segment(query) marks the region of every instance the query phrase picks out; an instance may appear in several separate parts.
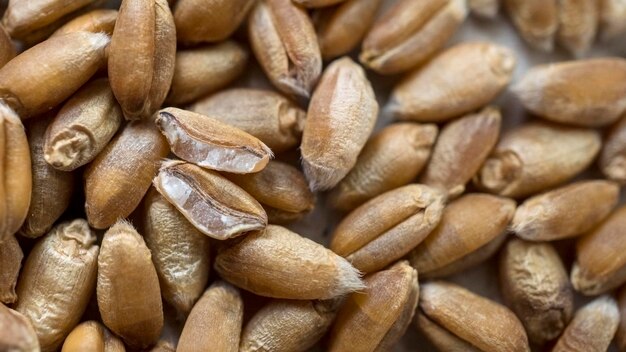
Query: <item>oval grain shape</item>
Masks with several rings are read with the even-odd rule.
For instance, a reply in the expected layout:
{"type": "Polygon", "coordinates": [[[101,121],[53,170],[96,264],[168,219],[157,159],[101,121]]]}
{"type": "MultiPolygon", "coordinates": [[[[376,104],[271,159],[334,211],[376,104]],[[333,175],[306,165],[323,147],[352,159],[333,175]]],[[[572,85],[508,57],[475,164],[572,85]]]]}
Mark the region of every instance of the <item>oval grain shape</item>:
{"type": "Polygon", "coordinates": [[[118,14],[118,10],[108,9],[96,9],[77,17],[66,23],[52,34],[50,37],[62,35],[73,32],[85,31],[95,33],[105,33],[110,36],[112,35],[118,14]]]}
{"type": "Polygon", "coordinates": [[[180,0],[175,3],[173,14],[176,27],[177,36],[179,41],[186,44],[196,44],[204,42],[218,42],[228,38],[239,26],[244,20],[255,2],[255,0],[180,0]]]}

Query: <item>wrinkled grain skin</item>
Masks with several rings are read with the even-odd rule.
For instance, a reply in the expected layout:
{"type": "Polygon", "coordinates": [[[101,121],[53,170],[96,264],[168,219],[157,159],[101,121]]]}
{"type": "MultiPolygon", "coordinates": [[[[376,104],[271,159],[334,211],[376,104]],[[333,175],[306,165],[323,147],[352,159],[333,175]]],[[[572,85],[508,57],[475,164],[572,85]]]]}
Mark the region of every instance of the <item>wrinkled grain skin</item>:
{"type": "Polygon", "coordinates": [[[322,71],[322,59],[314,27],[305,9],[293,3],[289,0],[258,0],[250,14],[248,22],[248,35],[252,49],[259,63],[269,79],[280,91],[292,97],[304,100],[308,99],[322,71]]]}
{"type": "Polygon", "coordinates": [[[15,236],[11,235],[0,246],[0,302],[6,304],[15,303],[18,297],[15,290],[20,270],[23,257],[23,252],[15,236]]]}
{"type": "Polygon", "coordinates": [[[306,112],[289,100],[281,95],[272,91],[266,90],[243,88],[237,88],[222,91],[198,101],[189,107],[190,111],[209,116],[240,129],[256,137],[269,147],[276,154],[293,148],[300,143],[303,128],[306,116],[306,112]]]}
{"type": "Polygon", "coordinates": [[[517,209],[511,225],[512,229],[519,237],[531,241],[551,241],[578,236],[592,229],[602,221],[613,209],[618,203],[620,190],[619,185],[611,181],[599,180],[577,182],[533,197],[528,199],[517,209]]]}
{"type": "Polygon", "coordinates": [[[336,228],[331,241],[330,248],[336,253],[346,258],[355,268],[366,273],[376,272],[406,255],[429,235],[438,224],[444,211],[445,195],[437,190],[423,185],[413,184],[389,191],[365,203],[346,216],[336,228]]]}
{"type": "Polygon", "coordinates": [[[458,337],[433,321],[429,319],[426,315],[418,309],[415,314],[416,315],[415,322],[416,326],[421,333],[436,347],[438,351],[455,352],[481,352],[481,351],[469,343],[458,337]]]}
{"type": "Polygon", "coordinates": [[[615,339],[615,343],[619,350],[620,351],[626,351],[626,289],[621,288],[617,296],[620,320],[616,334],[615,339]]]}
{"type": "Polygon", "coordinates": [[[98,261],[97,296],[99,310],[104,324],[113,332],[124,340],[132,348],[144,348],[156,342],[160,335],[163,325],[163,312],[158,277],[151,259],[151,254],[143,239],[131,225],[123,221],[119,221],[104,234],[98,261]]]}
{"type": "Polygon", "coordinates": [[[72,171],[92,161],[105,147],[119,128],[124,118],[121,109],[114,96],[109,85],[109,81],[105,79],[100,79],[88,83],[69,99],[60,110],[46,131],[43,149],[44,158],[51,166],[63,171],[72,171]]]}
{"type": "Polygon", "coordinates": [[[572,316],[574,303],[573,292],[565,268],[553,246],[548,243],[533,243],[513,238],[505,247],[500,258],[500,288],[507,304],[516,314],[524,325],[530,341],[542,345],[558,337],[568,324],[572,316]]]}
{"type": "Polygon", "coordinates": [[[520,198],[540,192],[559,185],[571,179],[584,170],[592,163],[599,151],[601,144],[600,137],[597,131],[587,129],[573,128],[535,122],[529,122],[506,132],[474,178],[474,184],[481,190],[507,197],[520,198]]]}
{"type": "Polygon", "coordinates": [[[32,0],[26,1],[14,0],[10,0],[6,11],[2,19],[2,23],[13,39],[23,39],[33,32],[49,25],[66,15],[83,7],[95,2],[97,0],[32,0]]]}
{"type": "MultiPolygon", "coordinates": [[[[425,240],[412,251],[410,257],[411,265],[416,268],[422,277],[439,277],[451,274],[450,270],[443,271],[441,270],[467,257],[492,242],[498,240],[499,236],[505,232],[515,212],[515,200],[484,194],[476,193],[465,195],[447,205],[443,212],[438,226],[425,240]]],[[[465,269],[465,267],[454,267],[458,270],[465,269]]],[[[473,260],[469,264],[475,264],[473,260]]]]}
{"type": "Polygon", "coordinates": [[[489,19],[493,19],[497,17],[499,11],[500,5],[500,0],[468,0],[468,8],[472,14],[482,18],[489,19]]]}
{"type": "Polygon", "coordinates": [[[316,26],[319,45],[323,59],[328,60],[347,54],[357,47],[374,21],[377,12],[383,0],[347,0],[336,7],[322,10],[319,14],[318,22],[316,26]]]}
{"type": "Polygon", "coordinates": [[[146,243],[152,254],[152,259],[159,278],[163,299],[176,309],[181,316],[188,315],[197,299],[202,295],[209,278],[210,262],[209,239],[188,222],[180,212],[153,188],[144,199],[143,233],[146,243]]]}
{"type": "Polygon", "coordinates": [[[617,304],[613,298],[609,296],[601,296],[578,310],[573,319],[564,332],[551,352],[602,352],[607,351],[619,324],[620,318],[619,312],[617,304]]]}
{"type": "Polygon", "coordinates": [[[626,118],[621,118],[618,123],[611,127],[602,147],[603,148],[600,154],[598,163],[601,171],[607,178],[618,182],[622,185],[626,183],[626,118]]]}
{"type": "Polygon", "coordinates": [[[80,219],[59,224],[37,243],[27,258],[17,286],[18,301],[14,309],[30,319],[37,334],[42,351],[56,351],[61,345],[65,338],[77,324],[86,308],[96,285],[97,258],[99,249],[96,236],[85,220],[80,219]]]}
{"type": "Polygon", "coordinates": [[[278,219],[273,219],[270,212],[268,218],[270,223],[278,223],[274,220],[280,220],[291,215],[295,219],[300,218],[312,210],[315,205],[315,195],[309,190],[307,182],[303,174],[296,168],[288,164],[277,161],[270,161],[266,168],[257,173],[244,175],[230,174],[224,176],[247,192],[265,207],[272,208],[275,213],[286,213],[282,217],[277,214],[278,219]]]}
{"type": "Polygon", "coordinates": [[[10,37],[5,28],[0,24],[0,67],[4,66],[8,62],[16,56],[16,49],[12,42],[10,37]]]}
{"type": "Polygon", "coordinates": [[[101,352],[124,352],[125,348],[123,342],[98,321],[90,320],[92,321],[86,321],[75,327],[65,340],[61,352],[82,352],[86,351],[101,352]]]}
{"type": "Polygon", "coordinates": [[[174,20],[176,25],[178,41],[185,44],[196,44],[206,42],[218,42],[228,38],[239,26],[243,22],[251,8],[252,8],[256,0],[178,0],[174,7],[174,20]]]}
{"type": "Polygon", "coordinates": [[[0,103],[0,246],[7,239],[18,231],[28,215],[32,191],[32,175],[30,151],[26,133],[18,115],[4,104],[0,103]]]}
{"type": "Polygon", "coordinates": [[[239,352],[301,352],[309,350],[326,332],[330,326],[335,316],[335,312],[332,306],[332,302],[322,301],[273,300],[256,313],[246,325],[242,333],[239,352]]]}
{"type": "Polygon", "coordinates": [[[619,58],[599,58],[539,65],[529,70],[519,82],[513,87],[513,91],[526,109],[543,118],[552,121],[577,126],[599,127],[608,125],[616,121],[626,110],[626,87],[623,83],[626,78],[626,60],[619,58]]]}
{"type": "Polygon", "coordinates": [[[557,33],[557,40],[560,45],[576,56],[580,56],[589,50],[596,36],[599,18],[599,0],[557,0],[559,15],[558,13],[559,25],[557,33]]]}
{"type": "Polygon", "coordinates": [[[272,152],[268,147],[255,137],[235,127],[231,126],[211,117],[189,111],[173,108],[167,108],[159,111],[156,120],[156,125],[169,142],[172,152],[182,159],[208,169],[237,173],[253,173],[262,170],[273,156],[272,152]]]}
{"type": "Polygon", "coordinates": [[[552,51],[554,47],[555,38],[559,25],[559,17],[558,0],[504,0],[504,4],[509,16],[523,39],[533,48],[545,51],[552,51]]]}
{"type": "Polygon", "coordinates": [[[192,49],[177,51],[174,73],[170,90],[165,100],[166,104],[180,105],[192,102],[202,97],[215,92],[232,82],[244,72],[248,59],[248,51],[235,41],[226,41],[219,44],[192,49]]]}
{"type": "Polygon", "coordinates": [[[165,161],[153,182],[156,189],[183,214],[186,219],[201,232],[214,239],[223,240],[243,235],[251,231],[263,230],[267,225],[267,216],[261,205],[252,196],[236,185],[217,173],[203,169],[195,165],[178,161],[165,161]]]}
{"type": "Polygon", "coordinates": [[[487,104],[499,94],[507,85],[511,79],[516,60],[512,52],[507,48],[484,42],[467,42],[453,46],[435,57],[425,65],[417,69],[393,89],[389,108],[396,117],[403,120],[413,120],[421,122],[442,122],[454,117],[470,112],[487,104]]]}
{"type": "Polygon", "coordinates": [[[427,124],[397,123],[384,128],[367,142],[359,156],[355,165],[345,178],[337,185],[332,195],[332,204],[339,210],[348,211],[383,193],[407,184],[416,178],[426,164],[431,155],[431,150],[437,137],[438,129],[435,124],[427,124]]]}
{"type": "Polygon", "coordinates": [[[50,37],[58,36],[73,32],[84,31],[95,33],[105,33],[110,36],[113,34],[114,28],[118,14],[118,10],[108,9],[97,9],[88,12],[71,20],[55,31],[50,37]]]}
{"type": "Polygon", "coordinates": [[[362,63],[369,68],[381,74],[396,74],[408,70],[425,62],[440,50],[452,36],[464,21],[468,13],[466,2],[461,0],[428,0],[422,1],[402,0],[396,2],[374,25],[364,40],[362,51],[359,58],[362,63]]]}
{"type": "Polygon", "coordinates": [[[294,3],[299,4],[303,6],[308,8],[312,8],[325,7],[342,3],[343,2],[347,0],[292,0],[294,3]]]}
{"type": "Polygon", "coordinates": [[[347,351],[362,352],[370,351],[375,352],[390,351],[398,340],[405,332],[412,319],[419,296],[419,291],[417,271],[410,267],[406,261],[401,261],[386,269],[370,275],[364,278],[366,288],[361,292],[356,292],[347,297],[339,311],[331,331],[328,348],[329,352],[347,351]]]}
{"type": "Polygon", "coordinates": [[[243,321],[243,301],[238,288],[222,281],[218,281],[209,287],[195,305],[186,321],[176,349],[177,352],[209,352],[214,351],[235,352],[239,350],[240,337],[243,321]]]}
{"type": "Polygon", "coordinates": [[[0,99],[10,106],[24,119],[47,111],[64,101],[89,79],[94,73],[106,63],[105,48],[109,44],[109,39],[107,35],[99,33],[77,32],[49,39],[27,50],[0,69],[0,99]],[[47,65],[41,65],[41,61],[45,61],[47,65]]]}
{"type": "Polygon", "coordinates": [[[457,197],[465,191],[465,185],[472,179],[492,150],[498,140],[502,118],[499,109],[492,107],[488,107],[477,113],[465,116],[446,124],[442,129],[433,150],[432,156],[420,180],[424,184],[443,189],[447,191],[450,197],[457,197]]]}
{"type": "Polygon", "coordinates": [[[599,19],[599,36],[603,41],[607,41],[619,38],[622,34],[626,32],[626,2],[622,0],[600,0],[599,19]]]}
{"type": "Polygon", "coordinates": [[[523,326],[513,312],[498,303],[477,295],[457,285],[441,281],[433,281],[421,285],[419,308],[421,313],[432,321],[464,341],[485,352],[511,351],[530,351],[526,333],[523,326]]]}
{"type": "Polygon", "coordinates": [[[27,135],[29,142],[32,171],[32,190],[28,214],[19,232],[22,236],[34,238],[44,235],[69,206],[75,185],[75,173],[59,171],[48,164],[44,157],[45,132],[52,119],[52,115],[29,120],[27,135]]]}
{"type": "Polygon", "coordinates": [[[104,229],[112,225],[120,218],[127,218],[139,204],[150,186],[152,179],[156,175],[161,159],[165,157],[169,151],[166,141],[150,121],[137,122],[130,122],[122,129],[87,168],[84,173],[85,185],[85,209],[90,225],[95,228],[104,229]]]}
{"type": "Polygon", "coordinates": [[[617,209],[592,231],[578,239],[576,246],[576,257],[570,277],[572,283],[575,289],[585,295],[598,295],[618,287],[626,281],[626,240],[623,235],[623,230],[626,225],[626,207],[623,206],[617,209]]]}
{"type": "Polygon", "coordinates": [[[378,113],[378,105],[371,85],[367,78],[363,69],[349,58],[345,57],[332,62],[326,69],[314,93],[310,103],[303,133],[301,148],[303,168],[310,186],[313,191],[330,189],[339,183],[356,164],[358,156],[368,139],[375,125],[378,113]]]}
{"type": "Polygon", "coordinates": [[[215,269],[222,278],[242,288],[262,296],[290,299],[328,299],[340,296],[363,288],[359,272],[344,259],[321,245],[279,226],[269,225],[265,230],[249,234],[239,241],[233,242],[221,249],[216,258],[215,269]]]}
{"type": "Polygon", "coordinates": [[[30,321],[20,313],[0,303],[0,349],[4,351],[29,352],[35,352],[40,351],[39,341],[30,321]]]}
{"type": "Polygon", "coordinates": [[[176,30],[173,17],[168,4],[166,0],[123,0],[118,15],[109,50],[108,73],[112,89],[116,98],[121,106],[127,120],[147,119],[161,106],[170,88],[175,69],[176,45],[176,30]]]}

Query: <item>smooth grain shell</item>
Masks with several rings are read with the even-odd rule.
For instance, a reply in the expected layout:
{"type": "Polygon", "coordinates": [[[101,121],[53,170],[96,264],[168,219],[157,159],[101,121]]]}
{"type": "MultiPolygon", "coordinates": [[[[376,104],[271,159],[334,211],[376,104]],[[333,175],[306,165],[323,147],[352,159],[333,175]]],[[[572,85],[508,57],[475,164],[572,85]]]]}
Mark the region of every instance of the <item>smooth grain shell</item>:
{"type": "Polygon", "coordinates": [[[178,0],[175,5],[173,13],[176,26],[178,41],[187,44],[195,44],[203,42],[217,42],[228,38],[239,26],[244,20],[255,2],[255,0],[178,0]]]}
{"type": "Polygon", "coordinates": [[[599,58],[540,65],[536,66],[529,70],[517,84],[512,89],[525,108],[537,115],[551,121],[577,126],[598,127],[613,123],[626,111],[626,60],[619,58],[599,58]]]}
{"type": "Polygon", "coordinates": [[[221,240],[243,235],[251,231],[263,230],[267,224],[267,216],[261,205],[249,194],[222,176],[212,171],[203,169],[195,165],[178,161],[166,161],[162,165],[158,175],[153,182],[156,189],[185,216],[185,218],[201,232],[210,237],[221,240]]]}
{"type": "Polygon", "coordinates": [[[502,118],[499,109],[492,107],[488,107],[477,113],[468,115],[446,124],[442,129],[433,150],[432,155],[424,172],[420,179],[421,183],[446,190],[451,198],[464,193],[466,184],[471,180],[482,165],[497,142],[499,137],[502,118]]]}
{"type": "Polygon", "coordinates": [[[118,14],[118,10],[108,9],[96,9],[75,18],[65,24],[54,32],[50,37],[58,36],[73,32],[84,31],[95,33],[105,33],[110,36],[113,34],[114,28],[118,14]]]}
{"type": "Polygon", "coordinates": [[[336,228],[331,241],[330,248],[336,253],[344,257],[357,269],[367,273],[378,271],[407,254],[428,236],[435,228],[441,219],[444,208],[445,194],[427,186],[414,184],[395,189],[372,199],[356,209],[345,217],[336,228]]]}
{"type": "Polygon", "coordinates": [[[626,118],[621,118],[618,123],[611,127],[607,136],[603,144],[603,148],[600,154],[598,163],[601,171],[608,178],[622,184],[626,184],[626,118]]]}
{"type": "Polygon", "coordinates": [[[623,235],[623,230],[626,226],[626,207],[623,206],[617,209],[592,231],[578,239],[576,246],[576,260],[573,265],[570,279],[575,289],[585,295],[598,295],[618,287],[626,281],[626,239],[623,235]]]}
{"type": "Polygon", "coordinates": [[[212,117],[242,130],[259,139],[276,153],[282,152],[291,149],[300,143],[306,112],[288,99],[277,93],[267,90],[243,88],[225,90],[198,101],[189,107],[190,111],[212,117]]]}
{"type": "Polygon", "coordinates": [[[119,128],[124,118],[121,110],[106,79],[99,79],[86,84],[64,104],[46,130],[43,152],[45,160],[52,166],[63,171],[72,171],[92,161],[105,147],[113,137],[119,128]]]}
{"type": "Polygon", "coordinates": [[[626,2],[622,0],[600,0],[599,21],[599,36],[603,42],[619,38],[623,34],[626,32],[626,2]]]}
{"type": "Polygon", "coordinates": [[[597,131],[587,129],[573,128],[547,124],[530,122],[505,133],[474,179],[475,185],[480,189],[500,195],[516,198],[520,198],[540,192],[559,185],[569,180],[587,168],[595,158],[601,146],[600,136],[597,131]]]}
{"type": "Polygon", "coordinates": [[[169,93],[165,100],[166,104],[179,105],[189,103],[209,94],[213,93],[228,85],[244,72],[248,59],[248,53],[246,49],[235,41],[226,41],[218,44],[191,49],[178,51],[176,56],[174,73],[169,93]]]}
{"type": "Polygon", "coordinates": [[[45,234],[69,206],[75,185],[75,173],[58,171],[47,163],[44,156],[45,134],[47,128],[52,120],[50,116],[30,120],[28,124],[27,135],[30,146],[30,154],[32,165],[32,190],[30,204],[27,217],[19,231],[20,235],[31,238],[35,238],[45,234]]]}
{"type": "Polygon", "coordinates": [[[123,110],[125,118],[130,120],[147,119],[161,106],[170,88],[174,72],[174,65],[176,54],[176,30],[173,17],[168,4],[166,0],[123,0],[121,5],[109,48],[108,73],[112,89],[123,110]]]}
{"type": "Polygon", "coordinates": [[[21,40],[25,38],[31,33],[53,23],[66,15],[90,4],[97,0],[31,0],[27,1],[11,0],[2,18],[2,23],[12,37],[21,40]]]}
{"type": "Polygon", "coordinates": [[[344,259],[321,245],[279,226],[269,225],[265,230],[249,234],[245,237],[222,248],[216,257],[215,268],[222,278],[242,288],[262,296],[291,299],[330,299],[363,288],[358,271],[344,259]]]}
{"type": "Polygon", "coordinates": [[[190,351],[199,352],[221,351],[226,352],[237,352],[239,348],[240,337],[243,321],[243,301],[238,289],[223,281],[218,281],[210,286],[195,305],[185,323],[176,352],[186,352],[190,351]]]}
{"type": "MultiPolygon", "coordinates": [[[[446,268],[474,253],[495,240],[505,232],[515,212],[515,202],[510,199],[484,194],[467,194],[447,205],[444,211],[438,226],[411,254],[410,258],[412,266],[416,268],[422,277],[439,277],[451,274],[446,268]]],[[[454,267],[455,271],[464,268],[454,267]]]]}
{"type": "Polygon", "coordinates": [[[580,56],[589,50],[595,39],[599,20],[599,0],[557,0],[559,14],[558,12],[559,24],[557,35],[557,40],[559,44],[576,56],[580,56]]]}
{"type": "Polygon", "coordinates": [[[438,129],[436,125],[428,124],[397,123],[384,128],[377,134],[369,139],[359,156],[355,165],[345,178],[338,184],[333,192],[331,201],[335,208],[345,211],[351,210],[371,199],[385,192],[407,184],[416,178],[426,164],[431,154],[431,150],[437,137],[438,129]]]}
{"type": "Polygon", "coordinates": [[[531,241],[550,241],[573,237],[584,233],[592,229],[608,216],[618,202],[620,190],[619,185],[611,181],[599,180],[577,182],[530,198],[518,207],[512,222],[511,227],[518,237],[531,241]]]}
{"type": "Polygon", "coordinates": [[[495,98],[508,84],[511,80],[516,60],[514,54],[507,48],[484,42],[466,42],[452,47],[443,52],[421,67],[412,72],[409,76],[393,89],[389,109],[398,119],[426,122],[442,122],[454,117],[470,112],[485,105],[495,98]]]}
{"type": "Polygon", "coordinates": [[[246,325],[242,334],[239,352],[297,352],[309,350],[315,343],[319,341],[329,328],[335,316],[332,302],[323,301],[273,300],[257,312],[246,325]]]}
{"type": "Polygon", "coordinates": [[[128,217],[138,205],[150,186],[151,181],[156,174],[159,167],[160,160],[166,156],[169,152],[166,141],[150,121],[131,122],[122,129],[87,168],[84,173],[85,183],[85,209],[90,225],[99,229],[104,229],[112,225],[119,219],[128,217]]]}
{"type": "Polygon", "coordinates": [[[513,310],[524,325],[530,340],[535,343],[541,345],[558,337],[563,331],[572,317],[574,306],[573,291],[566,270],[559,256],[553,246],[548,243],[533,243],[514,238],[507,244],[502,252],[500,263],[500,283],[501,291],[509,307],[513,310]]]}
{"type": "Polygon", "coordinates": [[[367,78],[363,69],[349,58],[345,57],[332,62],[326,69],[313,95],[309,107],[301,144],[302,161],[304,172],[313,191],[330,189],[339,183],[355,165],[359,154],[367,141],[376,123],[378,112],[378,105],[371,85],[367,78]]]}
{"type": "Polygon", "coordinates": [[[182,159],[208,169],[237,173],[253,173],[262,170],[273,156],[272,152],[268,147],[255,137],[235,127],[226,124],[216,119],[196,113],[175,108],[167,108],[159,111],[156,121],[156,125],[169,142],[172,152],[182,159]]]}
{"type": "Polygon", "coordinates": [[[611,296],[601,296],[578,310],[570,324],[567,327],[552,350],[552,352],[602,352],[607,351],[618,327],[620,319],[619,310],[616,302],[611,296]]]}
{"type": "Polygon", "coordinates": [[[209,278],[210,260],[209,239],[184,218],[182,214],[159,193],[152,189],[144,200],[143,232],[146,243],[152,254],[152,259],[159,278],[163,299],[175,308],[181,316],[186,316],[191,310],[194,304],[203,293],[209,278]]]}
{"type": "Polygon", "coordinates": [[[96,242],[96,236],[85,220],[80,219],[59,224],[37,243],[27,258],[17,286],[18,301],[14,309],[30,319],[37,334],[42,351],[56,351],[61,345],[66,337],[80,320],[94,291],[96,284],[97,261],[99,248],[96,242]]]}
{"type": "Polygon", "coordinates": [[[37,336],[30,321],[28,319],[18,312],[5,306],[4,304],[0,303],[0,349],[5,351],[28,352],[36,352],[40,351],[40,348],[37,336]]]}
{"type": "Polygon", "coordinates": [[[355,48],[359,44],[374,21],[377,12],[383,0],[347,0],[335,7],[324,9],[319,13],[319,20],[316,26],[319,45],[323,59],[328,60],[347,54],[355,48]]]}
{"type": "Polygon", "coordinates": [[[65,340],[61,352],[82,352],[86,351],[101,352],[124,352],[125,348],[123,342],[98,321],[90,320],[82,323],[75,327],[65,340]]]}
{"type": "Polygon", "coordinates": [[[405,332],[412,319],[419,296],[419,290],[417,272],[405,261],[401,261],[386,269],[370,275],[364,278],[366,288],[361,292],[356,292],[347,297],[339,311],[331,331],[328,352],[348,351],[360,352],[373,351],[379,352],[390,351],[398,340],[405,332]]]}
{"type": "Polygon", "coordinates": [[[545,51],[552,51],[554,47],[555,38],[559,25],[559,9],[557,0],[504,0],[504,5],[518,32],[527,43],[534,48],[545,51]]]}
{"type": "MultiPolygon", "coordinates": [[[[270,161],[266,168],[257,173],[244,175],[230,174],[224,176],[247,192],[264,206],[272,208],[274,212],[283,212],[289,214],[293,214],[294,218],[298,218],[311,211],[315,204],[315,195],[309,190],[307,182],[303,174],[296,168],[288,164],[277,161],[270,161]]],[[[270,223],[276,223],[272,217],[268,215],[270,223]]]]}
{"type": "Polygon", "coordinates": [[[98,261],[97,296],[98,305],[102,320],[107,327],[126,342],[130,347],[139,348],[144,348],[156,342],[161,333],[164,319],[158,278],[157,273],[151,259],[151,254],[143,239],[131,225],[123,221],[119,221],[104,234],[98,261]]]}
{"type": "Polygon", "coordinates": [[[402,72],[424,63],[440,50],[454,34],[466,18],[468,12],[466,2],[462,0],[428,0],[422,1],[402,0],[396,2],[375,24],[364,40],[359,60],[369,68],[381,74],[394,74],[402,72]]]}
{"type": "Polygon", "coordinates": [[[441,281],[433,281],[421,285],[419,309],[431,320],[466,342],[485,352],[512,351],[530,351],[526,333],[523,326],[513,312],[498,303],[477,295],[457,285],[441,281]]]}
{"type": "Polygon", "coordinates": [[[309,98],[322,70],[322,59],[314,27],[305,9],[297,5],[290,0],[259,0],[255,5],[249,17],[248,24],[248,35],[252,49],[259,63],[269,79],[280,91],[290,96],[305,100],[309,98]]]}
{"type": "Polygon", "coordinates": [[[99,33],[75,32],[51,38],[23,52],[0,69],[0,97],[19,114],[20,118],[27,118],[48,111],[68,98],[92,77],[95,72],[106,64],[105,49],[109,43],[109,37],[105,34],[99,33]],[[46,66],[42,64],[45,60],[46,66]]]}
{"type": "Polygon", "coordinates": [[[472,15],[487,19],[493,19],[497,17],[500,7],[500,0],[468,0],[468,7],[472,15]]]}
{"type": "Polygon", "coordinates": [[[22,261],[24,255],[20,246],[15,236],[11,235],[0,246],[0,302],[6,304],[15,303],[18,298],[15,290],[19,275],[22,261]]]}
{"type": "Polygon", "coordinates": [[[416,312],[415,324],[421,334],[423,334],[433,345],[438,351],[453,352],[482,352],[482,351],[447,330],[435,322],[431,320],[422,312],[418,309],[416,312]]]}

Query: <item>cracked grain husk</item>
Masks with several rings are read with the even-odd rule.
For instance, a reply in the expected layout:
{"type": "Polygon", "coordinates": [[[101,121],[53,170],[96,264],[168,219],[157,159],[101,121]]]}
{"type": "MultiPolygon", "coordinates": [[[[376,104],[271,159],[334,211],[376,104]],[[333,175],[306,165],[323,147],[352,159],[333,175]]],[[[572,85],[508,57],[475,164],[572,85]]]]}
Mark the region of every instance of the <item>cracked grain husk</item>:
{"type": "Polygon", "coordinates": [[[347,297],[339,311],[331,331],[328,348],[329,352],[349,351],[360,352],[375,352],[390,351],[406,330],[412,319],[419,297],[418,275],[416,270],[409,266],[406,261],[400,261],[387,269],[369,275],[364,278],[365,288],[362,292],[356,292],[347,297]]]}
{"type": "Polygon", "coordinates": [[[219,240],[223,240],[243,235],[251,231],[263,230],[267,225],[267,216],[262,206],[249,194],[239,187],[216,172],[204,169],[193,164],[177,161],[164,161],[153,183],[156,189],[185,216],[185,218],[201,232],[208,236],[219,240]]]}
{"type": "Polygon", "coordinates": [[[131,225],[121,219],[105,233],[102,242],[100,254],[98,257],[97,294],[98,307],[104,324],[113,332],[124,340],[132,348],[145,348],[155,343],[160,336],[164,321],[162,304],[158,278],[156,271],[151,259],[151,254],[143,239],[131,225]]]}
{"type": "Polygon", "coordinates": [[[422,170],[431,156],[431,150],[438,134],[438,127],[432,124],[397,123],[383,128],[380,132],[369,139],[359,156],[355,165],[345,178],[338,184],[331,195],[331,201],[334,207],[343,211],[348,211],[383,193],[407,184],[414,180],[422,170]]]}
{"type": "Polygon", "coordinates": [[[479,189],[500,195],[515,198],[520,198],[538,193],[559,185],[571,179],[587,168],[593,161],[598,153],[601,146],[600,134],[596,130],[568,127],[536,122],[531,122],[518,126],[504,134],[493,151],[474,178],[474,183],[479,189]]]}
{"type": "Polygon", "coordinates": [[[411,252],[410,257],[411,265],[416,268],[422,277],[427,278],[447,276],[477,264],[496,252],[502,241],[502,235],[506,230],[515,212],[515,200],[484,194],[475,193],[465,195],[447,205],[443,212],[438,226],[426,239],[411,252]],[[487,253],[475,254],[486,250],[487,253]],[[490,246],[491,242],[498,245],[490,246]]]}
{"type": "Polygon", "coordinates": [[[98,248],[96,235],[89,227],[85,220],[78,219],[73,221],[61,223],[52,229],[46,236],[39,240],[27,258],[17,286],[18,301],[14,309],[30,319],[37,334],[42,351],[56,351],[61,345],[65,338],[78,323],[86,308],[96,286],[98,248]]]}
{"type": "Polygon", "coordinates": [[[363,69],[348,57],[344,57],[333,62],[326,69],[314,93],[310,103],[303,133],[301,148],[303,170],[313,191],[330,189],[339,183],[355,165],[359,154],[367,141],[375,125],[378,115],[378,105],[371,85],[367,78],[363,69]]]}
{"type": "Polygon", "coordinates": [[[552,245],[548,243],[536,243],[528,242],[518,239],[513,239],[507,243],[502,252],[500,260],[500,285],[501,291],[508,306],[513,310],[524,325],[530,340],[535,343],[541,345],[558,337],[563,331],[572,317],[574,306],[574,294],[566,270],[558,254],[552,245]]]}
{"type": "Polygon", "coordinates": [[[444,208],[445,196],[442,192],[424,185],[413,184],[392,190],[370,200],[359,207],[345,217],[336,228],[331,241],[330,248],[336,253],[346,258],[355,268],[366,273],[374,272],[383,268],[406,255],[429,235],[440,221],[444,208]]]}
{"type": "Polygon", "coordinates": [[[442,52],[426,64],[411,73],[393,89],[390,102],[387,108],[398,118],[404,120],[413,120],[421,122],[442,122],[475,110],[487,104],[497,96],[510,82],[515,67],[516,59],[512,51],[505,47],[485,42],[465,42],[454,46],[442,52]]]}
{"type": "Polygon", "coordinates": [[[347,261],[330,250],[281,226],[269,225],[265,230],[251,233],[239,240],[227,244],[219,250],[214,267],[222,278],[242,288],[262,296],[290,299],[328,299],[340,296],[364,288],[359,272],[347,261]]]}

